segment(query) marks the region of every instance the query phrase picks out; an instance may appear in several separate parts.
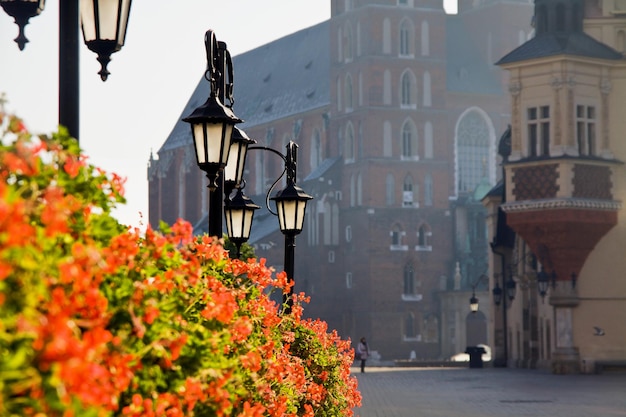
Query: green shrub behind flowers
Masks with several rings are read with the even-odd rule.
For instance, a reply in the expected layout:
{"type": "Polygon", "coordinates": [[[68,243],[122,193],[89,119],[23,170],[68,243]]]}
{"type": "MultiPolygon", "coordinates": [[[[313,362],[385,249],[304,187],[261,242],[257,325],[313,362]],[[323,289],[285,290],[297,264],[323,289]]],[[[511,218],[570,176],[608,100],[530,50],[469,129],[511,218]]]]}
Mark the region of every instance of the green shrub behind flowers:
{"type": "Polygon", "coordinates": [[[122,227],[111,215],[111,210],[123,200],[123,180],[87,164],[75,141],[63,130],[49,137],[32,138],[18,118],[1,113],[2,143],[0,147],[0,416],[348,416],[361,402],[355,379],[349,372],[353,354],[350,345],[322,322],[302,319],[303,294],[297,295],[290,314],[281,314],[279,306],[269,299],[270,291],[287,292],[290,288],[284,273],[274,274],[263,260],[230,260],[220,241],[207,237],[193,237],[190,224],[182,221],[170,226],[162,225],[160,232],[122,227]]]}

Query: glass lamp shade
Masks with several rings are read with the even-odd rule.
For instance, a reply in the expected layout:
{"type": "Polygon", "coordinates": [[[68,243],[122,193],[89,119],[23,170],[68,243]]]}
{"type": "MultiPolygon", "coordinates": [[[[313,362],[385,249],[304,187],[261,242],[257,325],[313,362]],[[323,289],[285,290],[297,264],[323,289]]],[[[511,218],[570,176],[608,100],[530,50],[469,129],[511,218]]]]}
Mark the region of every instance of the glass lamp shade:
{"type": "Polygon", "coordinates": [[[16,24],[18,25],[19,31],[18,37],[14,40],[18,45],[19,49],[23,51],[28,40],[25,36],[24,29],[28,23],[30,18],[38,15],[43,11],[45,4],[45,0],[0,0],[0,5],[9,16],[13,17],[16,24]]]}
{"type": "Polygon", "coordinates": [[[241,189],[238,189],[236,194],[232,200],[228,200],[224,210],[228,236],[230,240],[239,245],[245,242],[249,239],[254,213],[254,212],[261,207],[253,203],[251,199],[244,195],[241,189]]]}
{"type": "Polygon", "coordinates": [[[506,292],[509,300],[511,300],[511,301],[515,298],[516,294],[516,283],[513,279],[509,279],[506,283],[506,292]]]}
{"type": "Polygon", "coordinates": [[[111,54],[120,50],[124,44],[132,0],[80,0],[80,14],[81,26],[85,43],[90,50],[98,54],[98,60],[101,64],[101,69],[99,73],[104,82],[109,74],[107,67],[111,54]]]}
{"type": "Polygon", "coordinates": [[[224,169],[224,181],[232,187],[239,187],[243,176],[248,146],[256,143],[256,141],[248,137],[245,132],[236,127],[233,127],[231,144],[226,165],[224,169]]]}
{"type": "Polygon", "coordinates": [[[216,181],[220,171],[223,170],[228,160],[229,151],[231,146],[233,125],[243,121],[234,115],[231,109],[223,105],[215,95],[211,94],[207,102],[193,111],[191,115],[182,120],[190,123],[191,127],[198,166],[204,171],[211,182],[209,186],[211,190],[215,190],[217,186],[216,181]]]}
{"type": "Polygon", "coordinates": [[[479,303],[478,299],[474,296],[476,295],[474,293],[470,299],[470,310],[472,313],[476,313],[478,311],[479,303]]]}
{"type": "Polygon", "coordinates": [[[541,297],[544,297],[547,293],[549,285],[549,278],[548,274],[544,271],[543,270],[537,274],[537,284],[539,293],[541,297]]]}
{"type": "Polygon", "coordinates": [[[288,184],[284,190],[278,192],[276,196],[271,198],[276,204],[279,221],[279,225],[282,233],[285,234],[297,235],[303,230],[304,218],[306,210],[307,201],[314,198],[307,194],[300,188],[294,184],[288,184]]]}
{"type": "Polygon", "coordinates": [[[498,306],[501,304],[502,300],[502,294],[503,292],[499,285],[496,282],[496,286],[493,288],[492,292],[494,303],[497,307],[498,306]]]}

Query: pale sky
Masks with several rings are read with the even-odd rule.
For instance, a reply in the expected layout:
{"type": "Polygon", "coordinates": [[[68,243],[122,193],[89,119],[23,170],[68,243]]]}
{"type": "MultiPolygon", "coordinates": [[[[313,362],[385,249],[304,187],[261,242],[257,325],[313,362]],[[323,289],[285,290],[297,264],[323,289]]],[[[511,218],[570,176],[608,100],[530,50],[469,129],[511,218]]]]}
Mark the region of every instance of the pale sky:
{"type": "MultiPolygon", "coordinates": [[[[127,204],[119,208],[114,215],[124,224],[139,226],[142,212],[144,228],[148,221],[148,188],[146,167],[151,150],[156,153],[181,115],[181,111],[204,73],[206,65],[204,35],[207,29],[214,30],[218,40],[226,42],[230,53],[234,56],[330,18],[330,0],[158,0],[136,1],[132,4],[125,47],[113,55],[108,67],[111,74],[104,84],[97,73],[100,67],[95,54],[88,50],[81,40],[80,77],[80,143],[91,163],[127,178],[126,187],[127,204]]],[[[25,31],[29,42],[21,52],[13,40],[19,31],[11,18],[0,8],[0,93],[5,92],[8,103],[5,108],[23,118],[33,133],[48,133],[56,129],[58,121],[58,0],[48,0],[42,14],[31,19],[25,31]]],[[[443,0],[448,13],[456,13],[456,0],[443,0]]]]}

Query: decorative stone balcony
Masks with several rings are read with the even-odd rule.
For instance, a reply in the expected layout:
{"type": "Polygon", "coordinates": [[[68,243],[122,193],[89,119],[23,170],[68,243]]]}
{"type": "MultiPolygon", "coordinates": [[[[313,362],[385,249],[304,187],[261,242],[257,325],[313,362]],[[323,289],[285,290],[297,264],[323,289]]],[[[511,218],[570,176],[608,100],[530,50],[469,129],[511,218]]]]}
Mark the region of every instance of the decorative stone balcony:
{"type": "Polygon", "coordinates": [[[622,202],[614,200],[613,177],[617,168],[621,166],[621,162],[596,158],[562,157],[511,162],[505,165],[506,185],[506,202],[502,207],[507,214],[507,224],[522,237],[547,270],[554,271],[558,281],[570,280],[572,273],[578,275],[588,255],[599,241],[617,222],[617,214],[622,202]]]}

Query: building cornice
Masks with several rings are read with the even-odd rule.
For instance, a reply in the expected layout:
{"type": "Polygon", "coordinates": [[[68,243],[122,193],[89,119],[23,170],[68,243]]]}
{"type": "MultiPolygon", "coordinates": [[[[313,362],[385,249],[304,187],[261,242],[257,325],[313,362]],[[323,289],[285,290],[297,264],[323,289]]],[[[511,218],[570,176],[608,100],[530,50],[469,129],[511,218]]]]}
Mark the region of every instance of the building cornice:
{"type": "Polygon", "coordinates": [[[509,213],[514,213],[532,211],[554,210],[561,209],[598,210],[615,211],[622,209],[622,202],[613,200],[601,200],[572,198],[527,200],[522,201],[508,202],[501,206],[504,212],[509,213]]]}

